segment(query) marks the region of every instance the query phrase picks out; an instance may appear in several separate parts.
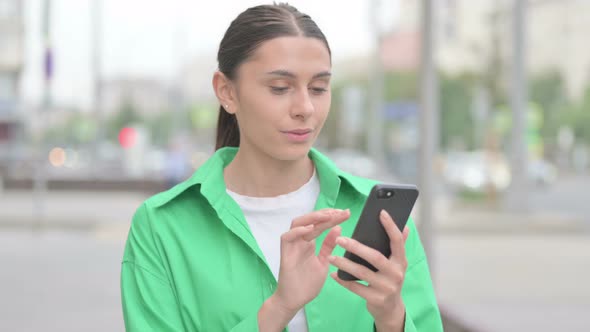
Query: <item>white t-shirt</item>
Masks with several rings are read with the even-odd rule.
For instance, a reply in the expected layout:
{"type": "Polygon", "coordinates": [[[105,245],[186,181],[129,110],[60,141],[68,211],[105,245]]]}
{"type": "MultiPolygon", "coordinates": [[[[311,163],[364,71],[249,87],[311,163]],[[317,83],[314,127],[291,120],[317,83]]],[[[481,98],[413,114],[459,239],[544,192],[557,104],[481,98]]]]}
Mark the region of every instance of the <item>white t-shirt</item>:
{"type": "MultiPolygon", "coordinates": [[[[293,219],[313,211],[321,188],[315,170],[309,181],[297,190],[290,193],[274,197],[252,197],[240,195],[227,189],[228,194],[234,199],[241,208],[256,240],[265,257],[276,280],[278,280],[278,276],[280,264],[280,236],[289,230],[293,219]]],[[[302,308],[288,324],[289,332],[308,332],[306,317],[302,308]]]]}

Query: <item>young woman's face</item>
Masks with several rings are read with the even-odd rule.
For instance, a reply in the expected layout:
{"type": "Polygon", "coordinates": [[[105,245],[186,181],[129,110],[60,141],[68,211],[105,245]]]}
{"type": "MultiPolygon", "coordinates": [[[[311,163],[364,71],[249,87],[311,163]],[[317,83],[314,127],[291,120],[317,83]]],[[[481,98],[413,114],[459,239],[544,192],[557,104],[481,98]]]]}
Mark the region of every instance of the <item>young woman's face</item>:
{"type": "Polygon", "coordinates": [[[278,37],[262,43],[248,60],[240,65],[236,81],[237,105],[236,114],[240,130],[240,146],[258,150],[280,160],[295,160],[305,157],[319,134],[328,114],[331,101],[330,81],[331,65],[330,56],[325,45],[319,39],[304,37],[278,37]]]}

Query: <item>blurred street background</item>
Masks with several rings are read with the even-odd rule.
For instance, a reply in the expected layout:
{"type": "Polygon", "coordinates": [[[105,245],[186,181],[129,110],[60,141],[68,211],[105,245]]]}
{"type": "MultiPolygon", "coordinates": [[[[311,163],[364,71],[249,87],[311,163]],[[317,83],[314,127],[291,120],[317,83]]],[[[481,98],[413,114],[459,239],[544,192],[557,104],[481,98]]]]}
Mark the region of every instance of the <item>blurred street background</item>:
{"type": "MultiPolygon", "coordinates": [[[[590,6],[589,0],[372,0],[330,1],[295,0],[288,2],[313,17],[327,37],[333,53],[332,110],[316,146],[348,172],[386,182],[416,183],[422,192],[413,214],[425,244],[446,331],[590,331],[590,201],[586,195],[590,184],[590,6]]],[[[152,0],[0,0],[0,331],[124,331],[119,290],[120,262],[132,215],[143,200],[189,177],[213,152],[218,106],[211,85],[218,45],[231,20],[242,11],[261,2],[245,0],[226,1],[152,0]]]]}

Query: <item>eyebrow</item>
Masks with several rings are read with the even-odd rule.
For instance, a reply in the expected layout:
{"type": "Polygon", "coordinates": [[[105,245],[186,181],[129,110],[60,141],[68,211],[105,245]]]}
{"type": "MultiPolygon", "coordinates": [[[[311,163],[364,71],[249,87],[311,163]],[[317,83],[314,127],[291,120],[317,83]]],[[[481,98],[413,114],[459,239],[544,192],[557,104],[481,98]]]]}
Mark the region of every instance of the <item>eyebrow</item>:
{"type": "MultiPolygon", "coordinates": [[[[296,78],[297,76],[293,73],[286,70],[276,70],[266,73],[268,75],[273,75],[286,77],[291,78],[296,78]]],[[[332,73],[328,71],[324,71],[313,75],[312,79],[315,79],[325,77],[330,77],[332,73]]]]}

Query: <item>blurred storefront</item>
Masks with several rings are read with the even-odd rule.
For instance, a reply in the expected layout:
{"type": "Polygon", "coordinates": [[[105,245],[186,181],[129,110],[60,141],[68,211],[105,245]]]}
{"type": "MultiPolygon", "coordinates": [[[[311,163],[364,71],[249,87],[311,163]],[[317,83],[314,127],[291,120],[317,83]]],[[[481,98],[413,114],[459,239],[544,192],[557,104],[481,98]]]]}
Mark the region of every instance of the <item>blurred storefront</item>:
{"type": "Polygon", "coordinates": [[[22,136],[24,130],[23,115],[21,111],[20,95],[19,90],[19,82],[24,62],[24,44],[23,1],[19,0],[0,0],[0,169],[10,166],[11,160],[14,160],[17,150],[17,146],[18,138],[22,136]]]}

